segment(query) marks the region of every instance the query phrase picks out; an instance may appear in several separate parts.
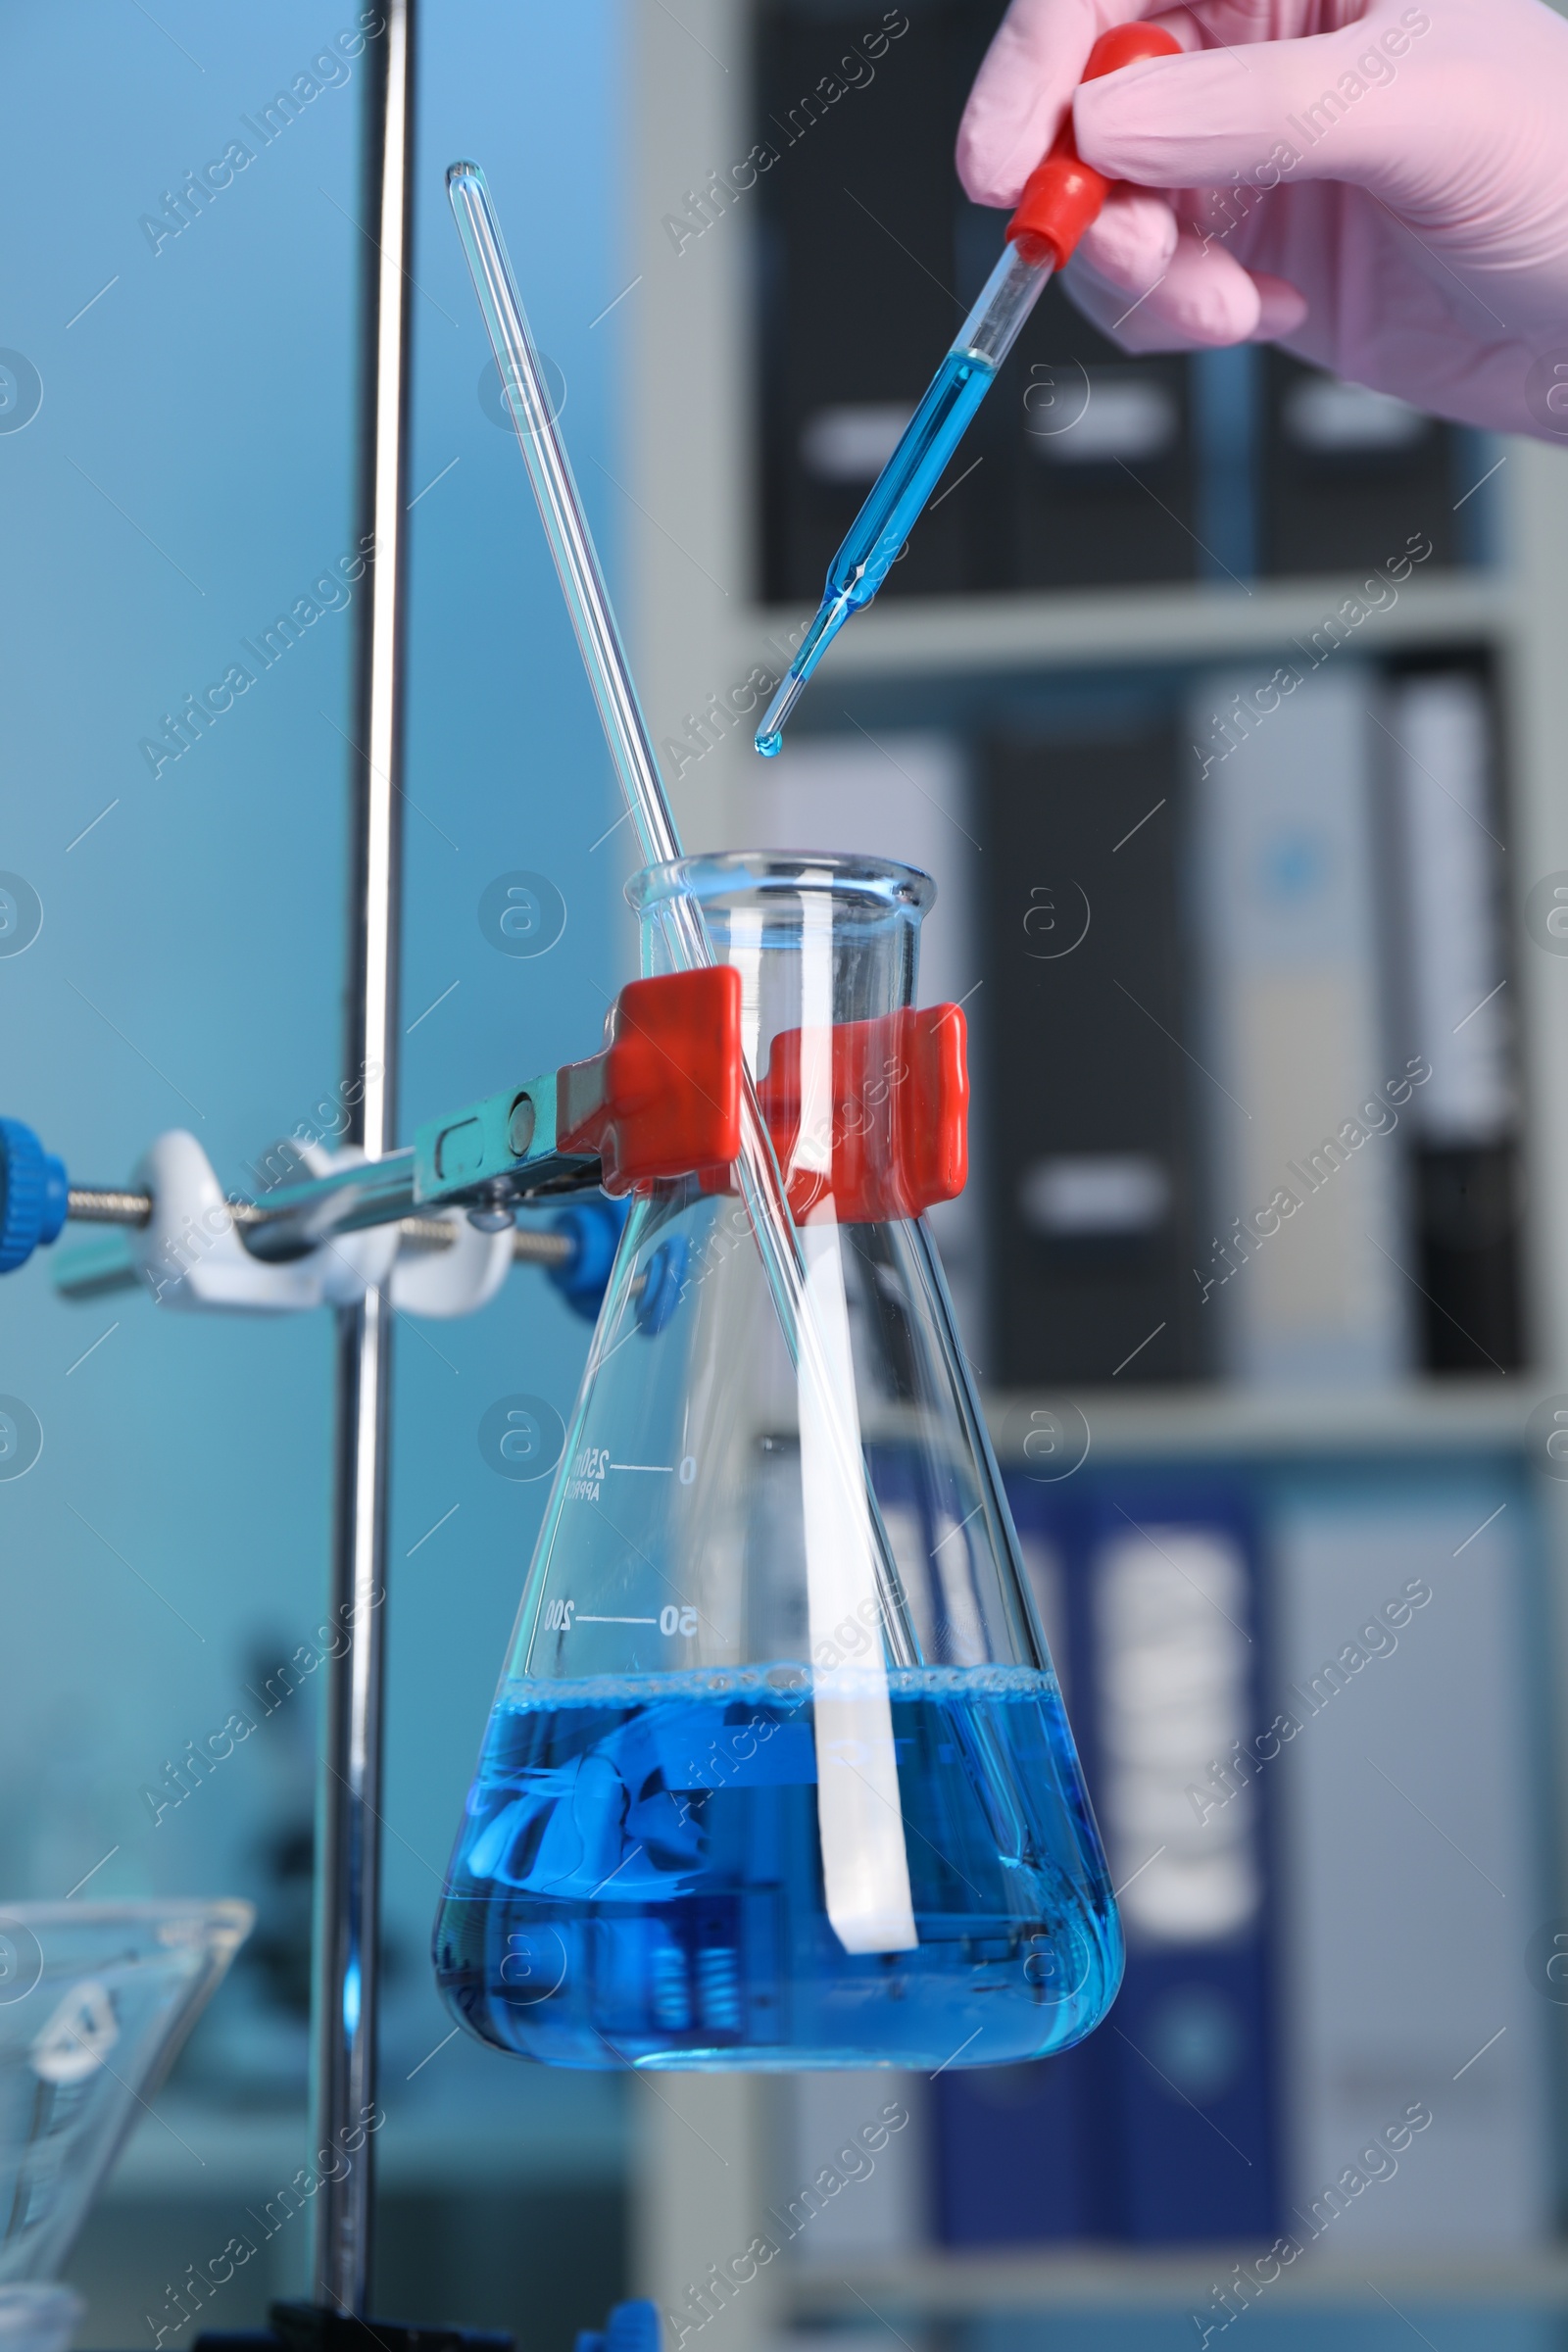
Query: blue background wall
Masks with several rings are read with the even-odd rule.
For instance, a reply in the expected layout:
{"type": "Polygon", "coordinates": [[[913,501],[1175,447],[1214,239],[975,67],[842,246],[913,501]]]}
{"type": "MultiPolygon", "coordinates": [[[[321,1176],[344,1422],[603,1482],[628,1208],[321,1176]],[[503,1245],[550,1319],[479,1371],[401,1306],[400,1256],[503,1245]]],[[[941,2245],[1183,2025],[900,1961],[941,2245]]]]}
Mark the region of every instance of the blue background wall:
{"type": "MultiPolygon", "coordinates": [[[[0,340],[38,369],[43,405],[24,429],[1,433],[0,867],[25,876],[45,909],[37,941],[0,963],[1,1107],[32,1122],[81,1181],[122,1179],[154,1134],[189,1126],[227,1185],[338,1082],[351,613],[329,612],[195,747],[154,778],[138,744],[350,547],[360,68],[320,92],[267,148],[240,126],[359,19],[353,0],[275,0],[267,10],[162,0],[157,19],[119,0],[75,0],[71,9],[12,9],[0,24],[0,198],[8,259],[0,340]],[[241,136],[259,153],[203,215],[155,253],[139,221],[184,174],[241,136]]],[[[480,408],[487,348],[444,197],[444,166],[462,153],[486,164],[540,338],[566,378],[565,423],[590,513],[614,568],[613,450],[617,315],[591,323],[618,290],[616,11],[608,2],[437,1],[423,11],[414,459],[412,625],[404,1010],[405,1055],[402,1124],[594,1046],[629,942],[616,909],[626,833],[592,849],[616,812],[612,781],[514,442],[480,408]],[[568,909],[560,944],[534,960],[502,956],[480,935],[476,903],[493,875],[521,865],[549,875],[568,909]]],[[[43,1257],[0,1288],[0,1390],[25,1399],[45,1431],[37,1467],[0,1490],[0,1892],[58,1897],[102,1861],[85,1893],[247,1890],[281,1772],[259,1739],[156,1830],[138,1790],[239,1703],[252,1653],[281,1659],[321,1619],[331,1430],[329,1321],[175,1317],[132,1293],[84,1306],[57,1300],[43,1257]]],[[[538,1276],[522,1270],[479,1318],[400,1331],[396,1412],[388,1908],[404,1966],[389,2065],[447,2031],[422,1959],[435,1899],[545,1493],[493,1476],[475,1443],[484,1407],[507,1391],[537,1391],[567,1412],[587,1335],[538,1276]]]]}

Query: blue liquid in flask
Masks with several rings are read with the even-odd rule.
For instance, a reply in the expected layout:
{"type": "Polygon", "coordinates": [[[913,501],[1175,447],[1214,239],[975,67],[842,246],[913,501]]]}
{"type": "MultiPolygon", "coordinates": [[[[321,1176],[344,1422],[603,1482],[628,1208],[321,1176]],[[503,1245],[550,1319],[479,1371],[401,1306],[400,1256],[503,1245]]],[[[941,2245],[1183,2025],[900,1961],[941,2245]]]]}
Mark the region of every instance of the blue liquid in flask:
{"type": "Polygon", "coordinates": [[[979,354],[955,347],[946,358],[856,518],[829,568],[820,608],[756,736],[755,747],[764,757],[775,757],[781,749],[783,723],[828,646],[849,617],[872,600],[898,557],[996,374],[995,366],[979,354]]]}
{"type": "Polygon", "coordinates": [[[905,1951],[847,1953],[824,1909],[809,1671],[799,1665],[506,1684],[495,1706],[435,1929],[436,1977],[457,2019],[496,2047],[556,2066],[757,2069],[891,2064],[934,2068],[1020,2061],[1070,2046],[1100,2023],[1119,1984],[1123,1951],[1114,1904],[1054,1676],[1027,1667],[892,1669],[888,1678],[917,1945],[905,1951]]]}

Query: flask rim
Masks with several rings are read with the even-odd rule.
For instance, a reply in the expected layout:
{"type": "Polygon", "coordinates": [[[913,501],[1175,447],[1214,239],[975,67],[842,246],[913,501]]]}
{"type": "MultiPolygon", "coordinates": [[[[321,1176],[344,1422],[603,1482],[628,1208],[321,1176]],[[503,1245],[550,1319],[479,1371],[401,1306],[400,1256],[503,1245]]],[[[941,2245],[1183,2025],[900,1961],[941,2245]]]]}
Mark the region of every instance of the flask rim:
{"type": "Polygon", "coordinates": [[[732,899],[739,895],[798,898],[804,892],[826,889],[844,900],[870,901],[891,914],[927,912],[937,898],[937,884],[928,873],[898,860],[872,855],[755,849],[697,855],[656,864],[634,874],[623,887],[626,901],[639,915],[683,897],[701,905],[732,899]]]}

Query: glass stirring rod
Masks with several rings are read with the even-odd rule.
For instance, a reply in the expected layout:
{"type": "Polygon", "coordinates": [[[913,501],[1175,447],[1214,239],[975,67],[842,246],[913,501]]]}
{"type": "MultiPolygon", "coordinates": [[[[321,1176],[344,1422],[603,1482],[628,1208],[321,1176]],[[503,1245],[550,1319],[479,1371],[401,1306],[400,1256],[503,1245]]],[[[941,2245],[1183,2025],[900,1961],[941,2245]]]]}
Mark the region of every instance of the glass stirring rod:
{"type": "MultiPolygon", "coordinates": [[[[470,162],[456,162],[446,173],[449,197],[527,470],[603,727],[644,856],[652,866],[680,858],[681,847],[598,557],[550,402],[540,362],[481,170],[470,162]]],[[[852,1531],[846,1542],[869,1544],[886,1637],[895,1664],[917,1662],[896,1559],[881,1515],[858,1432],[841,1406],[841,1384],[777,1160],[751,1075],[742,1069],[742,1142],[738,1181],[783,1337],[823,1439],[840,1516],[852,1531]]],[[[696,900],[681,893],[672,901],[669,943],[677,966],[690,968],[714,961],[714,949],[696,900]]]]}
{"type": "MultiPolygon", "coordinates": [[[[1049,279],[1064,264],[1099,212],[1112,183],[1077,157],[1070,110],[1049,154],[1032,173],[1007,227],[1005,249],[832,561],[821,605],[755,737],[757,752],[769,759],[781,750],[783,727],[824,652],[850,615],[874,598],[1049,279]]],[[[1083,79],[1098,78],[1139,61],[1180,54],[1180,43],[1160,27],[1129,23],[1102,34],[1091,51],[1083,79]]]]}

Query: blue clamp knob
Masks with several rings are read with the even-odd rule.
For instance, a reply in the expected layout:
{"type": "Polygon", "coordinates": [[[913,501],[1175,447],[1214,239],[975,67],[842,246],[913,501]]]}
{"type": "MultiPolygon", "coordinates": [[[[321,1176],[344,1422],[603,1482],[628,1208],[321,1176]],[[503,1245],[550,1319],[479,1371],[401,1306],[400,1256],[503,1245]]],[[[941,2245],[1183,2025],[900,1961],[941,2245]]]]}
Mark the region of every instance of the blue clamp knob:
{"type": "Polygon", "coordinates": [[[687,1238],[675,1235],[659,1244],[649,1255],[644,1272],[643,1287],[636,1310],[637,1327],[646,1337],[654,1337],[662,1331],[672,1318],[683,1292],[690,1250],[687,1238]]]}
{"type": "Polygon", "coordinates": [[[610,2313],[604,2336],[608,2352],[661,2352],[661,2329],[658,2308],[651,2300],[638,2299],[615,2305],[610,2313]]]}
{"type": "Polygon", "coordinates": [[[69,1202],[68,1175],[62,1159],[46,1152],[32,1130],[18,1120],[0,1117],[0,1275],[17,1269],[26,1262],[36,1246],[54,1243],[66,1219],[69,1202]]]}
{"type": "Polygon", "coordinates": [[[570,1205],[553,1219],[551,1229],[575,1241],[574,1254],[559,1266],[548,1269],[550,1279],[576,1312],[589,1320],[597,1320],[631,1202],[599,1195],[570,1205]]]}

